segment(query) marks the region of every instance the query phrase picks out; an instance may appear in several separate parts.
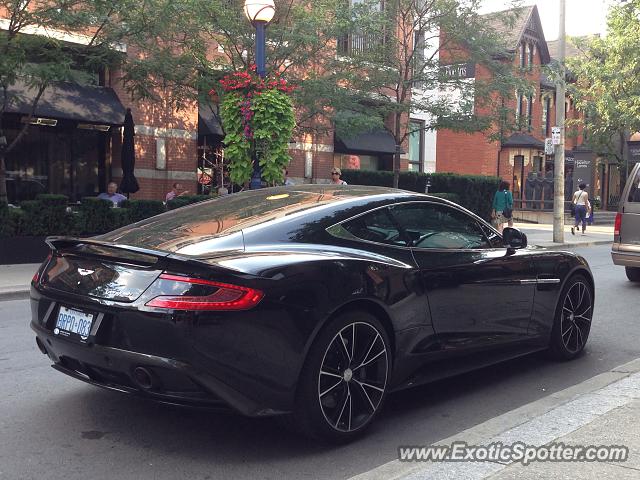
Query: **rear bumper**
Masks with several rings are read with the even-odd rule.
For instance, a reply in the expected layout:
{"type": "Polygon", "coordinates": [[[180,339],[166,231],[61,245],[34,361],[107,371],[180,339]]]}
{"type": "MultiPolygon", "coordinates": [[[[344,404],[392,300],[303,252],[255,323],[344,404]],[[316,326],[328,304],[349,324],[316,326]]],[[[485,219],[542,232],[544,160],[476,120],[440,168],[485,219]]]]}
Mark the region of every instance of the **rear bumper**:
{"type": "Polygon", "coordinates": [[[634,267],[640,267],[640,245],[631,245],[618,243],[614,243],[612,249],[611,254],[614,265],[634,267]]]}
{"type": "Polygon", "coordinates": [[[35,331],[40,349],[44,351],[53,363],[53,368],[81,381],[110,390],[142,397],[167,404],[231,411],[235,411],[248,416],[265,416],[286,413],[261,405],[217,379],[192,365],[172,359],[93,344],[84,344],[56,336],[33,321],[30,327],[35,331]],[[139,367],[145,369],[153,380],[151,387],[141,385],[134,375],[134,370],[139,367]]]}
{"type": "Polygon", "coordinates": [[[142,308],[145,299],[129,304],[120,304],[71,295],[31,285],[31,328],[35,331],[39,348],[48,355],[57,370],[94,385],[167,403],[202,407],[231,409],[247,416],[259,417],[289,413],[293,407],[298,379],[305,355],[305,348],[316,320],[312,315],[301,317],[300,310],[264,301],[254,310],[235,312],[151,312],[142,308]],[[76,308],[95,315],[94,328],[86,343],[53,333],[60,306],[76,308]],[[147,370],[154,381],[151,387],[140,382],[138,366],[147,370]]]}

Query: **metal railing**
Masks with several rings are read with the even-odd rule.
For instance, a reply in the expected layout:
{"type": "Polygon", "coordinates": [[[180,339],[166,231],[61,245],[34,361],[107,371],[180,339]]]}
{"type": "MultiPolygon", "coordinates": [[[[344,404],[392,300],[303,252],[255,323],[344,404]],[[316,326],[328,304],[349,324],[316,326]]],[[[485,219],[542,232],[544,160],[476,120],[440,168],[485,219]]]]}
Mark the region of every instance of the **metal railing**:
{"type": "Polygon", "coordinates": [[[378,53],[382,53],[380,49],[385,46],[386,42],[385,35],[380,33],[372,34],[366,34],[352,33],[339,38],[337,44],[337,51],[339,55],[350,56],[354,56],[378,53]]]}

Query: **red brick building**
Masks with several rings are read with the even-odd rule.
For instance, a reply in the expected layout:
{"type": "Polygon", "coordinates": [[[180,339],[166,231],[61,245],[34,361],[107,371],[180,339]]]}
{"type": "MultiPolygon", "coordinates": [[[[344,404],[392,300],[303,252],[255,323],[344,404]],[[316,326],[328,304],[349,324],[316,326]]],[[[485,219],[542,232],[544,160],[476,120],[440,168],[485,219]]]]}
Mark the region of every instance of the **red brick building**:
{"type": "MultiPolygon", "coordinates": [[[[507,53],[511,54],[514,69],[533,84],[533,93],[514,92],[512,98],[496,99],[512,110],[521,128],[517,131],[508,133],[500,132],[501,140],[491,142],[488,134],[481,133],[467,134],[450,131],[438,131],[436,143],[436,171],[498,176],[510,182],[518,208],[534,209],[542,207],[551,208],[551,196],[554,156],[545,154],[544,143],[546,138],[551,138],[551,128],[556,125],[555,85],[546,78],[542,68],[554,61],[558,42],[546,42],[536,6],[521,7],[514,24],[508,27],[502,20],[503,12],[486,15],[487,20],[504,40],[507,53]]],[[[576,156],[594,162],[594,155],[580,147],[583,142],[583,128],[579,127],[565,139],[566,160],[565,169],[566,181],[565,192],[570,196],[574,186],[573,170],[576,156]]],[[[580,119],[581,115],[568,97],[565,106],[566,119],[580,119]]],[[[475,66],[475,80],[486,80],[490,74],[486,68],[475,66]]],[[[595,178],[588,178],[587,183],[592,184],[595,178]]]]}

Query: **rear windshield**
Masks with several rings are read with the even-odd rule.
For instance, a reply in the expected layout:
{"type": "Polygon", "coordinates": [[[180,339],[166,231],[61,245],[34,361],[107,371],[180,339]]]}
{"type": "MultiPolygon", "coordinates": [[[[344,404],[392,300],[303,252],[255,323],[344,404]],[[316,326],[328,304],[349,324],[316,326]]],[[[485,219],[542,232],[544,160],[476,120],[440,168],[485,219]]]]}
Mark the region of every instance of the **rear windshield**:
{"type": "Polygon", "coordinates": [[[173,252],[197,243],[226,236],[243,229],[311,208],[317,207],[340,200],[370,192],[371,187],[323,187],[318,185],[299,188],[291,187],[273,188],[228,195],[177,209],[97,237],[99,239],[129,245],[173,252]]]}
{"type": "Polygon", "coordinates": [[[628,196],[628,202],[640,203],[640,167],[636,169],[635,177],[630,181],[632,181],[628,196]]]}

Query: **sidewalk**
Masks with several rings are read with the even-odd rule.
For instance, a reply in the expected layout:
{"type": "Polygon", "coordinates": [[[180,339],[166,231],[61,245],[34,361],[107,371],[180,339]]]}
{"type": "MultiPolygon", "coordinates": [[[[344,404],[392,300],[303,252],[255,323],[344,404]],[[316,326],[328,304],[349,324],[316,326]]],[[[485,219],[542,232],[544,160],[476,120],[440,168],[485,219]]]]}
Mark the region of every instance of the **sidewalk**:
{"type": "Polygon", "coordinates": [[[529,245],[555,249],[564,249],[578,247],[584,247],[605,244],[611,244],[613,241],[613,226],[605,226],[599,225],[587,226],[586,235],[582,235],[576,230],[576,235],[572,235],[570,229],[571,225],[566,225],[564,235],[564,243],[553,243],[553,225],[547,224],[515,223],[514,226],[524,232],[527,236],[529,245]]]}
{"type": "Polygon", "coordinates": [[[13,296],[17,294],[25,293],[29,291],[31,279],[40,265],[41,264],[17,264],[15,265],[0,265],[0,299],[4,296],[13,296]]]}
{"type": "Polygon", "coordinates": [[[555,479],[589,478],[606,479],[640,479],[640,430],[637,425],[640,414],[640,358],[624,365],[487,421],[453,436],[434,443],[434,445],[450,446],[458,442],[464,442],[468,445],[486,448],[493,444],[508,446],[521,442],[532,448],[547,446],[546,451],[552,446],[562,444],[566,447],[612,446],[629,448],[626,461],[544,461],[542,456],[525,466],[522,462],[496,461],[393,461],[354,477],[350,480],[393,480],[462,479],[468,480],[555,479]]]}

